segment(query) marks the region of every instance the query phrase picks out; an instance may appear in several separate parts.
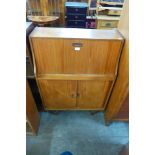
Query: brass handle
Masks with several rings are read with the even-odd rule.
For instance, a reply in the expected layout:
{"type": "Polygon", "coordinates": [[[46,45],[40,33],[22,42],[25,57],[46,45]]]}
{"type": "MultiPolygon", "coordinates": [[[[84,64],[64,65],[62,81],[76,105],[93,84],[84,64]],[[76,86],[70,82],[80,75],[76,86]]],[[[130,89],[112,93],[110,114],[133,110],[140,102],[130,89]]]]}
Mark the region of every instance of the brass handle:
{"type": "Polygon", "coordinates": [[[79,98],[80,97],[80,93],[72,93],[70,96],[73,98],[79,98]]]}
{"type": "Polygon", "coordinates": [[[72,98],[76,98],[77,94],[76,96],[76,93],[72,93],[71,96],[72,98]]]}
{"type": "Polygon", "coordinates": [[[80,93],[78,91],[77,96],[77,98],[80,98],[80,93]]]}

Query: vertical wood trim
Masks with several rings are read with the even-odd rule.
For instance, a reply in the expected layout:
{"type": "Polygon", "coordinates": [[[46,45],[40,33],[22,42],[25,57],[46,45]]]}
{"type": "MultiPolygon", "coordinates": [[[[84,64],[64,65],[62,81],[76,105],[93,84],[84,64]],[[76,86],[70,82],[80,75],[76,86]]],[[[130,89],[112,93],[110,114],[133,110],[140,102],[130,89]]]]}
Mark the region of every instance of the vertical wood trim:
{"type": "Polygon", "coordinates": [[[36,81],[38,88],[41,99],[43,108],[45,110],[46,109],[44,99],[41,92],[40,86],[38,80],[38,78],[36,78],[36,81]]]}
{"type": "Polygon", "coordinates": [[[40,118],[37,108],[36,104],[34,99],[30,88],[27,79],[26,81],[26,115],[27,121],[32,131],[32,133],[36,135],[36,134],[38,130],[40,118]]]}
{"type": "Polygon", "coordinates": [[[32,55],[33,65],[34,71],[34,75],[36,78],[37,74],[37,70],[36,63],[35,59],[33,46],[32,39],[30,36],[29,39],[32,55]]]}
{"type": "Polygon", "coordinates": [[[104,104],[103,110],[104,109],[105,109],[107,105],[110,98],[110,96],[112,92],[113,87],[115,83],[116,77],[115,78],[112,83],[111,87],[107,95],[106,100],[104,104]]]}
{"type": "Polygon", "coordinates": [[[79,91],[79,83],[76,79],[76,107],[78,107],[78,100],[77,95],[79,91]]]}
{"type": "Polygon", "coordinates": [[[65,25],[65,10],[66,12],[65,8],[65,4],[66,0],[62,0],[62,23],[64,27],[65,25]]]}
{"type": "Polygon", "coordinates": [[[117,60],[115,72],[115,76],[119,75],[118,74],[118,70],[121,56],[123,50],[124,44],[125,42],[123,38],[122,43],[120,46],[121,46],[119,50],[119,54],[117,60]]]}
{"type": "Polygon", "coordinates": [[[118,69],[121,55],[124,44],[124,40],[122,40],[122,42],[120,46],[121,46],[119,51],[119,55],[118,56],[116,65],[115,74],[112,85],[106,99],[106,101],[103,108],[105,109],[108,104],[108,102],[112,93],[113,88],[116,81],[116,80],[118,73],[118,69]]]}
{"type": "Polygon", "coordinates": [[[49,15],[48,10],[48,0],[40,0],[41,10],[43,14],[43,16],[48,16],[49,15]]]}
{"type": "Polygon", "coordinates": [[[129,90],[129,48],[129,33],[128,35],[129,27],[129,18],[128,20],[129,14],[129,4],[128,0],[125,0],[122,13],[118,27],[119,31],[122,33],[125,38],[125,43],[123,47],[122,53],[120,59],[119,65],[116,67],[120,67],[118,69],[118,74],[110,97],[108,106],[107,106],[105,114],[105,118],[106,122],[110,122],[116,116],[120,109],[125,99],[128,94],[129,90]]]}

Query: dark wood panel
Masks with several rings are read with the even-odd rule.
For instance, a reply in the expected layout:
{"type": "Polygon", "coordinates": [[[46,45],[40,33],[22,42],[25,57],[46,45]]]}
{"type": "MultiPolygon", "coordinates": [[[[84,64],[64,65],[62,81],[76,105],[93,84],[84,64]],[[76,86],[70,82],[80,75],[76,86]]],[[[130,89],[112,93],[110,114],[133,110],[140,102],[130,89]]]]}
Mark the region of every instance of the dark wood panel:
{"type": "Polygon", "coordinates": [[[33,134],[36,134],[39,126],[39,120],[40,122],[39,115],[34,99],[32,95],[31,90],[27,81],[26,82],[26,111],[27,123],[28,123],[30,128],[31,128],[33,134]]]}

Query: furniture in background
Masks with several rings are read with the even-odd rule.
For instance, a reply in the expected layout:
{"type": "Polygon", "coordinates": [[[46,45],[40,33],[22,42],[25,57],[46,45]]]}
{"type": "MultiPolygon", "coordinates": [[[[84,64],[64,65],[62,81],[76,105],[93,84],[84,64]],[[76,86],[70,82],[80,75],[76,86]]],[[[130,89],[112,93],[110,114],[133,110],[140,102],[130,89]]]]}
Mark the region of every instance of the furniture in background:
{"type": "Polygon", "coordinates": [[[26,82],[26,133],[32,135],[36,135],[38,130],[40,118],[39,119],[39,114],[37,110],[37,109],[33,96],[31,92],[31,90],[27,81],[26,82]]]}
{"type": "Polygon", "coordinates": [[[37,84],[35,84],[35,80],[34,71],[33,65],[32,54],[29,41],[29,35],[35,27],[35,25],[30,22],[26,22],[26,80],[26,116],[26,133],[29,135],[36,135],[38,129],[39,123],[39,117],[38,110],[39,109],[41,110],[41,101],[39,93],[37,86],[37,84]],[[36,104],[37,106],[36,108],[36,104]]]}
{"type": "Polygon", "coordinates": [[[31,22],[26,22],[26,78],[29,84],[34,98],[38,109],[40,112],[43,109],[41,100],[38,88],[36,82],[35,78],[34,73],[33,63],[32,54],[29,41],[29,35],[35,27],[35,25],[31,22]]]}
{"type": "Polygon", "coordinates": [[[86,23],[86,28],[92,29],[96,29],[96,18],[92,16],[87,16],[86,23]]]}
{"type": "Polygon", "coordinates": [[[87,9],[88,5],[87,3],[77,2],[67,2],[65,3],[66,15],[66,27],[75,28],[85,28],[86,26],[86,21],[87,9]]]}
{"type": "Polygon", "coordinates": [[[35,23],[39,25],[42,25],[50,23],[55,21],[59,19],[60,17],[60,0],[29,0],[25,1],[28,3],[26,3],[27,9],[27,16],[28,20],[33,21],[31,22],[35,23]]]}
{"type": "Polygon", "coordinates": [[[31,48],[33,50],[33,54],[36,80],[38,85],[44,107],[47,110],[104,110],[105,108],[116,78],[118,70],[118,64],[124,40],[123,38],[117,30],[103,30],[89,29],[55,28],[50,28],[36,27],[33,31],[30,36],[31,48]]]}
{"type": "Polygon", "coordinates": [[[88,0],[47,0],[27,0],[26,10],[27,20],[28,21],[33,21],[33,23],[36,23],[42,26],[57,27],[64,27],[65,25],[65,2],[83,2],[88,3],[88,0]],[[44,12],[44,16],[43,14],[44,12]]]}
{"type": "MultiPolygon", "coordinates": [[[[91,19],[96,22],[97,28],[98,29],[109,29],[116,28],[118,24],[120,17],[124,0],[47,0],[27,0],[27,9],[26,15],[27,13],[27,19],[29,19],[29,21],[33,21],[33,23],[36,23],[42,26],[57,27],[65,27],[66,15],[65,4],[66,2],[70,3],[71,2],[76,3],[74,2],[83,3],[87,3],[88,7],[86,19],[90,22],[90,18],[91,19]]],[[[89,26],[86,27],[89,28],[89,26]]],[[[88,21],[87,24],[88,26],[88,21]]]]}
{"type": "Polygon", "coordinates": [[[26,67],[26,72],[29,77],[34,75],[33,72],[33,63],[31,51],[29,40],[29,34],[31,33],[35,26],[33,26],[35,25],[31,23],[33,22],[26,22],[26,63],[27,69],[26,67]]]}
{"type": "Polygon", "coordinates": [[[118,74],[111,96],[109,100],[109,102],[105,112],[105,119],[107,123],[107,124],[112,121],[116,120],[127,121],[129,120],[129,18],[129,8],[128,1],[126,0],[124,4],[124,8],[122,14],[118,27],[119,31],[122,33],[125,38],[125,42],[120,59],[118,74]]]}
{"type": "Polygon", "coordinates": [[[125,0],[97,0],[96,16],[97,20],[97,29],[108,29],[117,28],[121,13],[124,1],[125,0]]]}
{"type": "Polygon", "coordinates": [[[97,21],[96,26],[97,24],[97,29],[110,29],[117,28],[118,23],[120,18],[119,17],[105,16],[97,16],[96,19],[97,17],[96,23],[97,21]]]}

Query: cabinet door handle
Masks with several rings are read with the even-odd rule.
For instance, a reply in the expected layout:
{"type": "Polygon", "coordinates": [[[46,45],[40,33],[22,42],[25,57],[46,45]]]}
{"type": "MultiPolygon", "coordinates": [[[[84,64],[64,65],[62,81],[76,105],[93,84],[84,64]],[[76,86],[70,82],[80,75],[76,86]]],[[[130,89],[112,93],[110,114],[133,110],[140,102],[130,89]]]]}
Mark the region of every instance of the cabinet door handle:
{"type": "Polygon", "coordinates": [[[76,98],[77,94],[76,96],[76,93],[72,93],[71,96],[72,98],[76,98]]]}
{"type": "Polygon", "coordinates": [[[81,96],[79,92],[77,94],[77,98],[81,98],[79,97],[81,96]]]}

